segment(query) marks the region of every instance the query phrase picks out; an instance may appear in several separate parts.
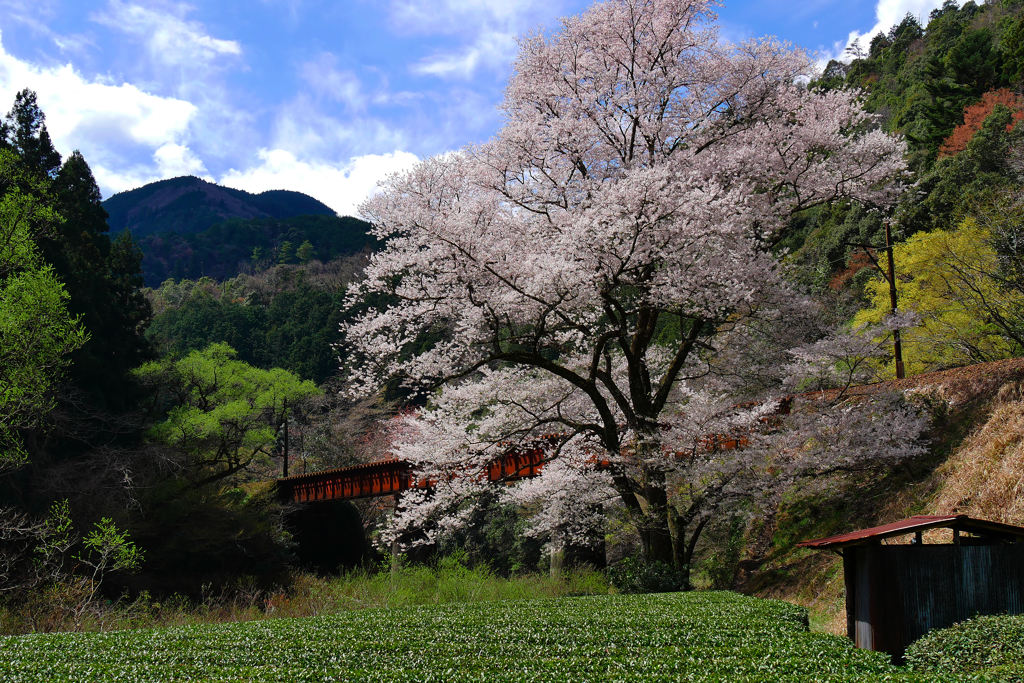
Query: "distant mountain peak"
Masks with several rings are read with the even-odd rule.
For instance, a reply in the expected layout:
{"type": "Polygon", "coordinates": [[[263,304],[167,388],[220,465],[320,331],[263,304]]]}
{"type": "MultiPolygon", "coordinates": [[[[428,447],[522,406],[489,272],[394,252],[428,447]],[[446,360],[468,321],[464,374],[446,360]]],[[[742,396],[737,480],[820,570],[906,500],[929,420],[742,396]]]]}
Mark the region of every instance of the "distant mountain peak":
{"type": "Polygon", "coordinates": [[[217,223],[233,218],[247,219],[264,218],[283,219],[301,215],[336,215],[332,209],[314,198],[299,192],[284,190],[270,190],[255,194],[233,188],[224,187],[194,176],[183,176],[154,182],[138,188],[113,195],[102,204],[109,214],[108,222],[112,235],[129,228],[136,237],[163,232],[191,233],[202,231],[217,223]]]}

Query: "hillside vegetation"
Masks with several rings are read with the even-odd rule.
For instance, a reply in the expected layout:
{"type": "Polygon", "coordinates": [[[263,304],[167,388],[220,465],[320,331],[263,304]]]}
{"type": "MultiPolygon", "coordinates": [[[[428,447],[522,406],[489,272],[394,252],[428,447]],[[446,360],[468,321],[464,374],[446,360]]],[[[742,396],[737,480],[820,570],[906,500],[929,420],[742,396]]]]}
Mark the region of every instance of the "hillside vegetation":
{"type": "Polygon", "coordinates": [[[237,351],[241,360],[260,368],[281,367],[320,384],[338,372],[338,351],[334,347],[341,339],[340,324],[360,312],[361,308],[350,310],[344,305],[347,287],[357,279],[367,259],[364,254],[327,262],[313,261],[304,265],[279,265],[219,282],[209,277],[194,280],[166,281],[162,286],[148,292],[155,314],[147,335],[163,353],[182,356],[216,342],[228,343],[237,351]]]}
{"type": "Polygon", "coordinates": [[[169,279],[184,280],[206,277],[221,281],[275,264],[304,263],[314,259],[326,262],[335,258],[352,255],[377,246],[376,238],[368,234],[370,224],[355,218],[338,216],[326,205],[300,192],[277,190],[256,194],[217,185],[192,175],[153,182],[136,189],[116,194],[101,203],[112,235],[129,231],[142,252],[142,267],[145,286],[156,288],[169,279]]]}
{"type": "Polygon", "coordinates": [[[157,181],[135,189],[118,193],[103,201],[102,206],[109,216],[108,222],[113,235],[128,229],[137,238],[150,234],[173,231],[182,234],[202,231],[217,223],[233,218],[249,219],[258,218],[284,219],[302,215],[321,215],[334,216],[335,212],[321,202],[299,192],[284,190],[273,190],[255,194],[233,188],[223,187],[194,176],[184,176],[157,181]]]}
{"type": "MultiPolygon", "coordinates": [[[[864,395],[893,388],[917,397],[935,409],[930,454],[907,469],[852,481],[833,481],[794,493],[762,527],[754,527],[747,539],[746,559],[738,564],[736,577],[746,592],[790,600],[811,608],[813,626],[841,636],[847,632],[841,559],[830,553],[795,548],[798,541],[884,524],[918,514],[963,514],[1024,527],[1024,459],[1021,452],[1022,424],[1024,417],[1024,359],[1011,359],[906,378],[854,389],[852,393],[864,395]]],[[[940,531],[926,533],[926,542],[949,542],[940,531]]]]}
{"type": "MultiPolygon", "coordinates": [[[[910,150],[908,160],[918,179],[915,189],[902,198],[894,216],[896,283],[900,308],[918,314],[918,324],[903,331],[903,351],[910,378],[896,382],[890,355],[879,377],[891,380],[853,393],[897,389],[916,400],[931,417],[928,455],[895,470],[822,481],[790,492],[775,510],[748,525],[730,575],[747,591],[794,600],[811,606],[814,624],[836,633],[846,633],[841,563],[828,554],[794,549],[797,541],[887,523],[915,514],[963,513],[1013,524],[1024,524],[1024,465],[1020,451],[1021,362],[1013,359],[1024,351],[1020,254],[1024,126],[1024,101],[1020,95],[1024,74],[1024,12],[1019,1],[947,3],[924,19],[908,15],[886,33],[873,36],[863,50],[851,50],[849,63],[830,62],[815,89],[860,88],[883,128],[906,137],[910,150]]],[[[855,325],[876,324],[890,314],[889,286],[860,245],[884,245],[881,218],[862,206],[834,205],[800,216],[788,244],[794,250],[789,259],[802,283],[831,301],[838,315],[855,325]]],[[[722,562],[722,552],[708,548],[709,556],[722,562]]],[[[718,531],[719,547],[728,532],[718,531]]],[[[884,264],[884,250],[873,253],[884,264]]]]}
{"type": "Polygon", "coordinates": [[[224,281],[243,273],[253,273],[277,264],[295,264],[318,260],[324,262],[357,254],[378,247],[377,240],[368,233],[370,224],[355,218],[320,215],[303,215],[286,218],[233,218],[197,232],[168,232],[152,233],[139,238],[139,246],[143,254],[142,264],[145,286],[156,288],[168,280],[197,280],[203,277],[224,281]]]}

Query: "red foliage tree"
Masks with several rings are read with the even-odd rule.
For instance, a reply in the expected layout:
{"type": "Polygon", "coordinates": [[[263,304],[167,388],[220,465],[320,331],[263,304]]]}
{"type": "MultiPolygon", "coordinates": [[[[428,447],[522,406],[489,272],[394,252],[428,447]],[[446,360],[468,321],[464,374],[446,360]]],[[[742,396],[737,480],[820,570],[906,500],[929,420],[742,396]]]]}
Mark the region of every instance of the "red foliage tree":
{"type": "Polygon", "coordinates": [[[956,127],[951,135],[944,141],[939,150],[939,157],[952,156],[964,150],[972,138],[982,127],[984,121],[990,115],[997,104],[1002,104],[1013,111],[1013,122],[1006,127],[1008,132],[1013,129],[1017,122],[1024,118],[1024,98],[1005,88],[984,93],[981,101],[964,108],[964,123],[956,127]]]}

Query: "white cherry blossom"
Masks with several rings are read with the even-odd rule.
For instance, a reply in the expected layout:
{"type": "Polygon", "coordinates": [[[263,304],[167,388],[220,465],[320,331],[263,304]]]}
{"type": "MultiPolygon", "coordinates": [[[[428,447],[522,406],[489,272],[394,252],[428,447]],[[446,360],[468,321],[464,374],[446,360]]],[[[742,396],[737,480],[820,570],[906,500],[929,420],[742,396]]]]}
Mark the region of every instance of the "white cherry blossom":
{"type": "MultiPolygon", "coordinates": [[[[636,521],[648,559],[672,562],[668,491],[681,436],[673,426],[695,403],[681,388],[700,349],[728,322],[784,284],[771,250],[792,212],[842,197],[884,207],[895,199],[904,171],[902,142],[879,131],[853,92],[812,93],[799,84],[814,68],[806,53],[770,38],[733,45],[720,40],[708,0],[609,0],[562,22],[559,30],[523,37],[502,107],[507,123],[492,141],[421,162],[409,172],[392,176],[361,209],[387,247],[372,258],[365,281],[350,291],[352,302],[372,292],[393,296],[391,307],[367,314],[345,330],[348,345],[363,360],[353,379],[367,392],[396,375],[417,389],[442,389],[422,419],[422,440],[403,444],[395,454],[412,459],[438,478],[438,491],[404,503],[405,515],[424,515],[468,496],[481,477],[442,475],[479,468],[510,444],[553,433],[612,462],[602,477],[636,521]],[[428,349],[416,341],[430,331],[443,339],[428,349]]],[[[546,469],[566,487],[596,487],[585,467],[574,481],[562,465],[546,469]]],[[[522,487],[541,490],[545,481],[522,487]]]]}

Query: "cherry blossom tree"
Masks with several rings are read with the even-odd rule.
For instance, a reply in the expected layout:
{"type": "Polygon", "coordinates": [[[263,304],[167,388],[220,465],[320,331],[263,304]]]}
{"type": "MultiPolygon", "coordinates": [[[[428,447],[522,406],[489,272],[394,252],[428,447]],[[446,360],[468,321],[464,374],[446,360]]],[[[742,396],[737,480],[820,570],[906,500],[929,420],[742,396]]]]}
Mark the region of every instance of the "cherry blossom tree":
{"type": "Polygon", "coordinates": [[[892,357],[893,334],[898,330],[913,328],[920,324],[921,317],[913,310],[888,314],[878,325],[862,324],[851,329],[837,328],[811,343],[800,344],[786,351],[794,360],[782,369],[787,374],[785,384],[797,391],[814,391],[839,388],[841,397],[851,386],[879,381],[884,367],[879,359],[892,357]]]}
{"type": "MultiPolygon", "coordinates": [[[[570,449],[608,462],[607,481],[638,527],[647,559],[673,563],[668,480],[676,462],[670,418],[687,410],[686,379],[706,372],[698,357],[726,322],[735,322],[752,301],[786,287],[771,246],[781,238],[791,213],[842,197],[887,207],[899,193],[904,144],[880,131],[853,91],[816,94],[799,85],[814,71],[807,54],[769,38],[732,45],[720,40],[709,0],[609,0],[562,21],[557,30],[524,36],[501,107],[507,122],[492,141],[428,160],[388,181],[361,209],[387,247],[371,259],[365,281],[351,290],[352,301],[371,293],[390,294],[393,306],[366,315],[346,328],[347,343],[363,360],[353,379],[368,392],[397,375],[418,389],[435,389],[422,440],[400,448],[397,454],[417,460],[444,488],[465,489],[480,483],[478,472],[511,443],[555,433],[550,459],[570,449]]],[[[440,505],[444,497],[436,491],[409,511],[440,505]]],[[[569,487],[571,467],[551,468],[569,487]]]]}

